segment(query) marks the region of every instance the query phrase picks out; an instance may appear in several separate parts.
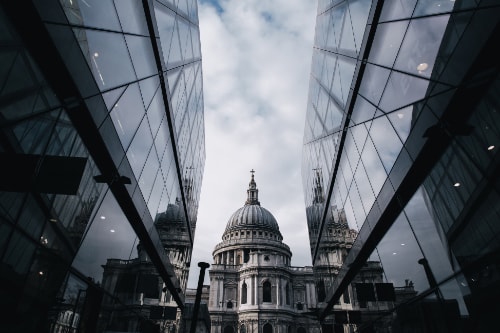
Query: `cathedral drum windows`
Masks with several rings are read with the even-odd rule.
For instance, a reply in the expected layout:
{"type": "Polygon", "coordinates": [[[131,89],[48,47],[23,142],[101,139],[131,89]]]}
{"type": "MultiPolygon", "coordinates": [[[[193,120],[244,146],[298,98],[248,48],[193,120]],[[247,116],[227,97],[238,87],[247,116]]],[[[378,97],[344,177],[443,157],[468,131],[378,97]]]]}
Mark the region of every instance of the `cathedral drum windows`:
{"type": "Polygon", "coordinates": [[[214,262],[218,263],[209,269],[210,279],[209,311],[212,322],[211,332],[216,333],[282,333],[295,332],[299,326],[307,327],[307,331],[318,332],[320,328],[318,324],[311,322],[304,312],[309,307],[314,307],[316,299],[312,267],[290,267],[291,254],[289,246],[284,243],[277,221],[269,211],[260,206],[257,187],[252,173],[246,204],[232,214],[226,226],[221,243],[217,244],[213,252],[214,262]],[[302,310],[295,308],[296,302],[301,302],[302,310]]]}
{"type": "Polygon", "coordinates": [[[247,285],[244,281],[241,290],[241,304],[246,304],[247,302],[247,285]]]}
{"type": "Polygon", "coordinates": [[[263,296],[262,300],[264,303],[267,302],[269,303],[272,302],[271,291],[271,284],[268,280],[264,281],[262,288],[263,292],[263,296]]]}

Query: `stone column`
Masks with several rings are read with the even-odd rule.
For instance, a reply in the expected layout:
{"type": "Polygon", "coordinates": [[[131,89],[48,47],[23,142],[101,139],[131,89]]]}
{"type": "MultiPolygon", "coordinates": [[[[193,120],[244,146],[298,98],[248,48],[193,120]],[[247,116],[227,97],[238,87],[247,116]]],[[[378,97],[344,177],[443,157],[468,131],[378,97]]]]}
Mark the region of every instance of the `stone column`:
{"type": "Polygon", "coordinates": [[[257,305],[259,304],[258,293],[258,280],[256,275],[254,275],[254,304],[257,305]]]}
{"type": "Polygon", "coordinates": [[[277,286],[276,289],[276,303],[277,307],[279,307],[281,303],[280,297],[281,293],[281,278],[279,275],[276,279],[277,286]]]}

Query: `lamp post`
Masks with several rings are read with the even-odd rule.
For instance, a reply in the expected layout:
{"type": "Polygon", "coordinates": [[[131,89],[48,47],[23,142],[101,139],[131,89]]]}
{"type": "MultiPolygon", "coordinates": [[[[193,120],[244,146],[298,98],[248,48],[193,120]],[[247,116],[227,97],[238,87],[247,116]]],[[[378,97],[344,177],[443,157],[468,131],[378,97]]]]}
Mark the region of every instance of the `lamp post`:
{"type": "Polygon", "coordinates": [[[198,314],[202,291],[205,272],[206,268],[210,266],[208,263],[204,262],[199,262],[198,265],[201,268],[198,282],[197,291],[194,305],[190,333],[195,333],[196,330],[198,314]]]}

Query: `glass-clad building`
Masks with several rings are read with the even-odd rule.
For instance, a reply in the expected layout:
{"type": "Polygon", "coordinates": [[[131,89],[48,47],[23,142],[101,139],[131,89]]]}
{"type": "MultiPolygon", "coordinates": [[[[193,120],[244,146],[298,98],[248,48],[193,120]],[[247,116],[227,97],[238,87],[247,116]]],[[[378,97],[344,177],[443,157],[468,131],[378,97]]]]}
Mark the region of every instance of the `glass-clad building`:
{"type": "Polygon", "coordinates": [[[2,317],[1,332],[131,332],[182,331],[177,325],[181,320],[195,230],[205,158],[202,70],[197,5],[195,0],[23,0],[1,2],[0,7],[0,299],[2,317]]]}
{"type": "Polygon", "coordinates": [[[302,174],[313,264],[323,299],[317,311],[325,332],[342,332],[349,329],[361,332],[476,332],[493,330],[500,314],[500,212],[499,153],[500,147],[499,80],[500,2],[485,0],[412,0],[408,1],[358,0],[319,1],[304,135],[302,174]],[[352,243],[346,243],[340,256],[331,240],[332,226],[342,220],[348,224],[349,234],[356,236],[352,243]]]}

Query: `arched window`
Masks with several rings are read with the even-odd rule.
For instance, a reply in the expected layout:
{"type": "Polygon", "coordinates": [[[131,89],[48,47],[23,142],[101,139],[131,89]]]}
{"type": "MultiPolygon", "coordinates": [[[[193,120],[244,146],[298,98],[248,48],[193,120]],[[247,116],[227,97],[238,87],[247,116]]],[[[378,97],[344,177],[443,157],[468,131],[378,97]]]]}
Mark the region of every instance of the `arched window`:
{"type": "Polygon", "coordinates": [[[263,327],[263,333],[271,333],[273,332],[273,328],[271,324],[270,323],[266,323],[263,327]]]}
{"type": "Polygon", "coordinates": [[[320,280],[317,287],[318,297],[318,301],[323,303],[326,297],[325,287],[324,282],[323,280],[320,280]]]}
{"type": "Polygon", "coordinates": [[[242,324],[240,327],[240,333],[246,333],[246,329],[245,325],[242,324]]]}
{"type": "Polygon", "coordinates": [[[263,302],[271,302],[271,284],[269,281],[265,281],[263,284],[263,302]]]}
{"type": "Polygon", "coordinates": [[[233,304],[232,301],[228,301],[226,306],[227,306],[228,309],[232,309],[233,308],[233,304]]]}
{"type": "Polygon", "coordinates": [[[247,302],[247,284],[244,282],[242,286],[241,295],[241,304],[246,304],[247,302]]]}
{"type": "Polygon", "coordinates": [[[288,326],[287,329],[287,333],[292,333],[293,331],[292,326],[288,326]]]}
{"type": "Polygon", "coordinates": [[[225,327],[223,332],[226,333],[234,333],[234,330],[232,326],[227,326],[225,327]]]}
{"type": "Polygon", "coordinates": [[[249,249],[245,249],[244,252],[244,263],[247,263],[249,261],[249,257],[250,251],[249,249]]]}

